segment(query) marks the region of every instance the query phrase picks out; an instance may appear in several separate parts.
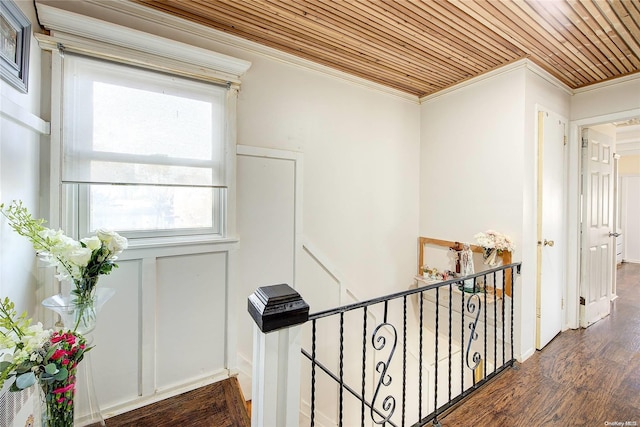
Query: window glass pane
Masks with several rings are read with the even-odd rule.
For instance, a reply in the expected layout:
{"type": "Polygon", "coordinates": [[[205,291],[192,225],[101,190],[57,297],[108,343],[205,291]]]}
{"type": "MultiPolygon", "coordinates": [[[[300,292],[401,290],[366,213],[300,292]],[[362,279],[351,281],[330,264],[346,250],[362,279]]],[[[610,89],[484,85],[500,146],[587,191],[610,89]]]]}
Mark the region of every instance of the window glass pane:
{"type": "Polygon", "coordinates": [[[125,233],[129,231],[148,231],[209,228],[211,232],[219,233],[219,224],[216,223],[214,214],[219,207],[221,189],[207,188],[175,187],[91,185],[89,191],[89,231],[92,232],[101,227],[120,231],[125,233]]]}
{"type": "Polygon", "coordinates": [[[63,180],[69,182],[122,182],[152,184],[172,182],[176,178],[182,184],[225,186],[224,149],[226,88],[193,80],[109,62],[70,55],[65,58],[65,98],[63,144],[64,159],[63,180]],[[167,175],[166,170],[169,165],[198,168],[187,173],[183,170],[167,175]],[[103,167],[96,161],[111,162],[108,168],[103,167]],[[116,163],[125,165],[118,167],[116,163]]]}
{"type": "MultiPolygon", "coordinates": [[[[210,142],[213,138],[213,103],[205,101],[100,82],[93,82],[93,138],[92,149],[96,151],[148,155],[158,155],[172,157],[212,160],[213,148],[210,142]]],[[[216,126],[220,127],[221,121],[217,119],[216,126]]],[[[216,118],[220,118],[219,110],[216,118]]]]}
{"type": "Polygon", "coordinates": [[[68,201],[70,218],[78,214],[79,234],[85,235],[99,228],[107,228],[135,236],[209,233],[224,235],[223,221],[226,192],[225,185],[225,131],[227,88],[204,82],[116,63],[71,54],[65,56],[62,147],[62,176],[68,201]]]}

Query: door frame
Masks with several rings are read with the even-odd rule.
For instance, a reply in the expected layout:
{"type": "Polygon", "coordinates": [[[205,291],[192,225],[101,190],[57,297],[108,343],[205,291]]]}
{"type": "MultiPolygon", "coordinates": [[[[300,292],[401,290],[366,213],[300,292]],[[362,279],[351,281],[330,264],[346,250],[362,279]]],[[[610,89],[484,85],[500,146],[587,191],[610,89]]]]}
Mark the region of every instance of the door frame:
{"type": "Polygon", "coordinates": [[[582,170],[581,145],[582,129],[591,126],[626,120],[640,115],[640,108],[603,115],[569,121],[569,143],[567,161],[568,180],[567,187],[567,228],[568,232],[567,239],[567,255],[566,259],[567,265],[567,285],[566,316],[565,320],[567,328],[576,329],[580,327],[579,310],[579,301],[581,285],[581,277],[580,273],[581,267],[580,255],[581,249],[581,224],[580,220],[581,210],[580,178],[582,170]]]}

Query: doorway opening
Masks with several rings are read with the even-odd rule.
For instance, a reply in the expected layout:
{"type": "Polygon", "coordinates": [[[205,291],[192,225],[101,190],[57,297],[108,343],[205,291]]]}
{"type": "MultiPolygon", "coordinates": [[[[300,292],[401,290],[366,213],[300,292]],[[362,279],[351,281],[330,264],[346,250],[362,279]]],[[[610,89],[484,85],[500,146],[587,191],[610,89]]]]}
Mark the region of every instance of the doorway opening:
{"type": "MultiPolygon", "coordinates": [[[[585,251],[589,251],[588,237],[585,233],[584,223],[587,219],[587,210],[598,205],[585,205],[585,191],[595,184],[596,179],[588,173],[585,180],[585,162],[591,157],[595,157],[595,148],[589,147],[588,136],[585,149],[583,149],[583,136],[588,129],[608,130],[613,136],[615,147],[611,152],[611,167],[616,166],[610,182],[606,183],[612,191],[610,224],[607,233],[608,243],[610,250],[605,256],[610,260],[605,271],[610,280],[607,291],[609,296],[608,302],[616,297],[615,278],[617,265],[627,259],[635,261],[625,257],[625,248],[630,241],[632,245],[638,233],[637,216],[633,219],[621,209],[623,203],[628,202],[632,194],[625,194],[629,189],[622,190],[621,183],[622,177],[631,174],[627,168],[627,161],[640,155],[640,109],[634,109],[604,116],[596,117],[572,122],[570,126],[570,146],[568,194],[568,248],[567,265],[568,271],[567,280],[569,285],[566,323],[569,328],[586,327],[593,323],[593,319],[588,319],[587,305],[588,285],[587,276],[591,267],[590,260],[585,260],[585,251]],[[634,234],[627,243],[624,228],[629,228],[634,234]],[[592,153],[584,152],[592,148],[592,153]],[[629,223],[623,226],[624,220],[629,223]],[[621,160],[623,167],[620,171],[621,160]]],[[[633,200],[632,208],[640,203],[633,200]]],[[[602,184],[600,180],[598,191],[602,190],[602,184]]],[[[639,182],[640,171],[637,172],[639,182]]]]}

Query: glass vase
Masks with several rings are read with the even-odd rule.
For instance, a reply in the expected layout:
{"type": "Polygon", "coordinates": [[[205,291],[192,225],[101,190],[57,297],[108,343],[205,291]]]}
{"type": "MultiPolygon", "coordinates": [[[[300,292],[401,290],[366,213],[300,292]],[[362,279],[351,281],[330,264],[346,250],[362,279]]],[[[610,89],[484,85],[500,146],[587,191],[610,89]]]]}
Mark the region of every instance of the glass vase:
{"type": "Polygon", "coordinates": [[[115,290],[110,288],[98,288],[87,298],[81,301],[76,295],[68,295],[58,294],[47,298],[42,302],[43,306],[54,311],[59,314],[65,329],[75,331],[83,335],[87,335],[95,329],[97,320],[97,316],[102,306],[115,294],[115,290]]]}
{"type": "MultiPolygon", "coordinates": [[[[94,343],[92,334],[97,324],[98,315],[103,305],[115,294],[115,290],[110,288],[97,288],[90,297],[79,303],[78,296],[58,294],[46,299],[42,302],[43,306],[58,313],[65,329],[75,331],[83,335],[87,341],[88,347],[94,343]]],[[[88,351],[77,368],[76,392],[74,402],[75,412],[72,416],[73,422],[68,426],[100,426],[104,427],[105,423],[101,413],[95,391],[91,358],[92,351],[88,351]]],[[[43,427],[56,426],[66,426],[66,424],[45,424],[43,415],[43,427]]]]}
{"type": "Polygon", "coordinates": [[[484,255],[484,264],[489,266],[494,268],[497,264],[497,260],[498,250],[494,248],[486,248],[485,247],[483,257],[484,255]]]}
{"type": "Polygon", "coordinates": [[[74,427],[74,409],[75,387],[75,373],[76,367],[69,371],[69,375],[65,381],[40,382],[41,427],[74,427]]]}

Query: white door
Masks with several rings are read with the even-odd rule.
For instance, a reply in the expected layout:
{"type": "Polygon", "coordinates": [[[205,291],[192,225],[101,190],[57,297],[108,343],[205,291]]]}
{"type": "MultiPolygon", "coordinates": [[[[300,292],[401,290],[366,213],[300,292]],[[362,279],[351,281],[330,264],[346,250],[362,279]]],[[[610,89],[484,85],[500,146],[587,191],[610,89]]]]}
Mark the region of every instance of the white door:
{"type": "Polygon", "coordinates": [[[237,154],[237,193],[236,206],[237,228],[240,241],[238,255],[238,286],[236,306],[238,322],[237,329],[237,340],[238,360],[240,372],[239,379],[245,395],[249,400],[251,393],[251,365],[253,354],[253,321],[247,311],[247,299],[258,287],[286,283],[294,288],[295,246],[295,162],[289,159],[275,158],[262,155],[263,150],[252,147],[243,147],[248,154],[237,154]]]}
{"type": "Polygon", "coordinates": [[[536,348],[541,349],[561,331],[564,287],[565,246],[564,229],[566,207],[564,193],[565,185],[564,178],[566,121],[554,113],[538,111],[538,191],[537,204],[538,208],[537,231],[538,246],[537,252],[536,348]]]}
{"type": "Polygon", "coordinates": [[[583,328],[596,322],[610,313],[610,305],[613,269],[615,261],[615,241],[612,228],[613,222],[613,157],[614,143],[612,137],[591,129],[585,129],[583,133],[582,154],[582,196],[583,200],[582,215],[581,274],[581,312],[580,321],[583,328]]]}

